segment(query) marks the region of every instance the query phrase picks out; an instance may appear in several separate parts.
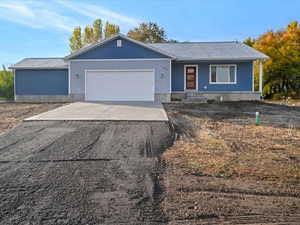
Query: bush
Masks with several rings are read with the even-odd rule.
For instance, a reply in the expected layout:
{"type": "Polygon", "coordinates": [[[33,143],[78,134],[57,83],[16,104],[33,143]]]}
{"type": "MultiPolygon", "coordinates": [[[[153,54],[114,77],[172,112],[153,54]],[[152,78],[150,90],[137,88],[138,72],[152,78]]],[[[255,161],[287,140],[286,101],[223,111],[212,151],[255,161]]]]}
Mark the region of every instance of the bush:
{"type": "Polygon", "coordinates": [[[3,97],[7,99],[13,99],[14,97],[14,77],[12,72],[5,69],[5,67],[4,66],[2,71],[0,71],[0,97],[3,97]]]}

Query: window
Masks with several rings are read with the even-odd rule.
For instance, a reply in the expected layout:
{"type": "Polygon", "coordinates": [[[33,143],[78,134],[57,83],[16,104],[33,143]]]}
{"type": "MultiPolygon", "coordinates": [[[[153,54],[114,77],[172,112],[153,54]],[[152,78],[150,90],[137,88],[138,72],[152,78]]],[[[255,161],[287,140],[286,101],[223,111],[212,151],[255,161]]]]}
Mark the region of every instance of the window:
{"type": "Polygon", "coordinates": [[[118,39],[120,40],[117,40],[117,47],[122,47],[122,40],[118,39]]]}
{"type": "Polygon", "coordinates": [[[236,82],[236,65],[210,65],[210,83],[215,84],[235,84],[236,82]]]}

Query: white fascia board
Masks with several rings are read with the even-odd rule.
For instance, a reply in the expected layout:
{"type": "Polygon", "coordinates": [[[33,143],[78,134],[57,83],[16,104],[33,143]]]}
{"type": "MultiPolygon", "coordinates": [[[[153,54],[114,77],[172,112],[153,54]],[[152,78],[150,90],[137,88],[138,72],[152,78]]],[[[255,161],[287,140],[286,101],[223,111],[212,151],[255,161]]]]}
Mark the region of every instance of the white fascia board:
{"type": "Polygon", "coordinates": [[[267,58],[260,58],[254,57],[252,58],[249,57],[245,58],[194,58],[196,59],[190,58],[178,58],[174,60],[176,61],[250,61],[262,59],[269,59],[267,58]]]}
{"type": "Polygon", "coordinates": [[[117,59],[71,59],[68,61],[75,61],[73,62],[79,61],[77,62],[84,61],[101,61],[99,62],[104,61],[151,61],[166,60],[168,61],[172,59],[168,58],[135,58],[123,59],[119,59],[115,58],[117,59]]]}
{"type": "Polygon", "coordinates": [[[8,68],[16,70],[21,69],[34,69],[32,70],[37,69],[46,69],[44,70],[48,69],[50,70],[53,69],[68,69],[68,67],[10,67],[8,68]]]}

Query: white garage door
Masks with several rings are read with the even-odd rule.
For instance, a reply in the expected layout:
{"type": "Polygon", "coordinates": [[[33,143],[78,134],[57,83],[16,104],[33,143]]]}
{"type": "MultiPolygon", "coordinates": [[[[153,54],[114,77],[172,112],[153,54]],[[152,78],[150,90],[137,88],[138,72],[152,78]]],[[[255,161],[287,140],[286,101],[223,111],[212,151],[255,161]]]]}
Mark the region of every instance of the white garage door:
{"type": "Polygon", "coordinates": [[[126,71],[108,70],[106,71],[102,70],[100,71],[86,71],[86,93],[85,100],[90,101],[154,101],[154,70],[138,70],[126,71]]]}

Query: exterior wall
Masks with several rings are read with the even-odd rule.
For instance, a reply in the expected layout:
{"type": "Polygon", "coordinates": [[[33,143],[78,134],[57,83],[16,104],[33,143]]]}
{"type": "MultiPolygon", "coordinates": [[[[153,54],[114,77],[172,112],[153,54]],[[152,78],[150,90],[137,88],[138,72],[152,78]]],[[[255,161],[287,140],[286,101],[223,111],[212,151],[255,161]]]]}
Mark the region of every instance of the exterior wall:
{"type": "MultiPolygon", "coordinates": [[[[259,92],[251,92],[244,91],[240,92],[198,92],[199,96],[203,97],[207,99],[214,100],[218,100],[218,102],[221,98],[222,96],[223,101],[259,101],[261,98],[261,93],[259,92]]],[[[177,101],[177,100],[184,101],[188,98],[187,97],[185,93],[172,93],[171,95],[171,99],[177,101]]]]}
{"type": "Polygon", "coordinates": [[[51,96],[64,95],[68,95],[68,69],[16,69],[15,72],[15,92],[16,96],[24,95],[28,95],[32,96],[37,95],[47,95],[51,96]]]}
{"type": "Polygon", "coordinates": [[[170,59],[165,60],[126,60],[92,61],[70,61],[70,93],[84,96],[85,90],[85,70],[120,70],[125,69],[123,70],[138,69],[155,69],[155,94],[169,94],[171,89],[170,84],[170,59]]]}
{"type": "Polygon", "coordinates": [[[84,101],[83,100],[82,96],[78,95],[74,95],[70,94],[71,95],[15,95],[15,100],[16,102],[33,103],[44,103],[42,102],[51,103],[72,102],[82,101],[84,101]]]}
{"type": "Polygon", "coordinates": [[[166,103],[171,101],[171,93],[166,93],[164,94],[155,94],[155,102],[159,102],[166,103]]]}
{"type": "Polygon", "coordinates": [[[227,62],[212,62],[172,62],[172,92],[179,92],[184,91],[184,65],[198,65],[198,91],[207,92],[212,92],[217,91],[221,92],[244,91],[252,91],[252,61],[238,62],[233,61],[227,62]],[[237,64],[237,84],[209,84],[209,70],[210,64],[237,64]]]}
{"type": "Polygon", "coordinates": [[[133,58],[131,59],[138,58],[169,58],[169,57],[151,50],[127,40],[121,38],[117,38],[96,48],[93,49],[78,56],[73,58],[74,59],[124,59],[133,58]],[[117,39],[122,39],[122,47],[117,47],[117,39]]]}
{"type": "Polygon", "coordinates": [[[260,92],[222,92],[218,93],[203,93],[203,97],[207,98],[208,99],[220,100],[221,96],[223,99],[223,101],[259,101],[261,96],[260,92]]]}

